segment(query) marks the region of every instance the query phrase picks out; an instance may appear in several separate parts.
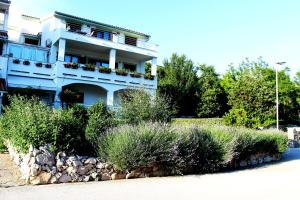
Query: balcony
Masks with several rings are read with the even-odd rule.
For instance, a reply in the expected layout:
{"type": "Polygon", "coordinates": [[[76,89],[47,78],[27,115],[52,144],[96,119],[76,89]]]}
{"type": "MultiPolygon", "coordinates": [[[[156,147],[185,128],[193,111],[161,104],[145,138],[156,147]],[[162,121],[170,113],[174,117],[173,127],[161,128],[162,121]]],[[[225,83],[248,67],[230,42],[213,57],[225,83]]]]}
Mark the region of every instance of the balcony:
{"type": "Polygon", "coordinates": [[[34,78],[47,79],[53,79],[54,77],[54,72],[53,65],[46,63],[39,62],[35,61],[24,60],[24,59],[9,58],[8,61],[8,72],[7,70],[8,75],[18,76],[34,78]]]}
{"type": "Polygon", "coordinates": [[[120,50],[127,51],[135,53],[149,56],[153,57],[157,57],[157,51],[158,45],[148,42],[140,40],[137,40],[136,45],[137,46],[134,45],[126,44],[125,40],[125,36],[120,35],[116,34],[112,34],[111,36],[103,37],[98,37],[93,33],[89,34],[85,32],[77,31],[72,30],[72,31],[64,29],[57,29],[53,32],[56,36],[54,40],[56,41],[60,39],[64,39],[74,41],[105,47],[120,50]]]}
{"type": "Polygon", "coordinates": [[[89,68],[85,65],[78,64],[74,64],[63,62],[58,61],[55,65],[57,72],[57,78],[71,79],[78,80],[79,84],[81,82],[87,83],[92,82],[97,82],[111,84],[124,85],[130,87],[135,87],[148,88],[152,89],[156,88],[157,81],[156,77],[152,77],[154,80],[150,80],[140,74],[134,78],[134,75],[129,73],[127,74],[121,74],[115,71],[110,71],[110,69],[104,70],[106,68],[102,68],[101,73],[99,68],[95,67],[89,68]]]}

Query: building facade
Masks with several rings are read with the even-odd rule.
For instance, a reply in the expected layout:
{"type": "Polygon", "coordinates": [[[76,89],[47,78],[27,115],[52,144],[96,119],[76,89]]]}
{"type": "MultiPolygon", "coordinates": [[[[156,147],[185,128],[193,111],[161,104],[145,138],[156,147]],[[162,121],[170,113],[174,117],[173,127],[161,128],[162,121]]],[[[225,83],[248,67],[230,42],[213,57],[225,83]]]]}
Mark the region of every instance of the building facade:
{"type": "Polygon", "coordinates": [[[102,99],[109,106],[119,106],[119,95],[127,90],[140,88],[148,91],[153,95],[157,87],[156,67],[157,65],[157,45],[153,44],[149,42],[150,36],[139,32],[98,22],[59,12],[55,12],[47,17],[39,18],[24,15],[20,16],[20,23],[12,24],[8,24],[10,1],[0,0],[0,10],[2,18],[2,22],[0,26],[0,68],[1,82],[3,86],[1,89],[1,97],[7,91],[18,89],[24,89],[28,88],[37,92],[46,103],[57,107],[61,106],[61,96],[66,90],[75,92],[77,97],[76,102],[84,105],[89,106],[102,99]],[[144,67],[147,62],[151,62],[151,69],[144,67]]]}

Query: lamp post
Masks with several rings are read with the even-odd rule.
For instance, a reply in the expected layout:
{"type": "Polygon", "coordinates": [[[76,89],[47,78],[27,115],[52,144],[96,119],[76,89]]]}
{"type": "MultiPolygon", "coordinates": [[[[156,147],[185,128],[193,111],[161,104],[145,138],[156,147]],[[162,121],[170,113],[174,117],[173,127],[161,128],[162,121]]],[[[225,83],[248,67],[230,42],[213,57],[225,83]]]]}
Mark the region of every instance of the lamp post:
{"type": "Polygon", "coordinates": [[[285,62],[278,62],[276,67],[276,126],[278,131],[279,129],[279,102],[278,87],[278,65],[282,66],[283,65],[287,63],[285,62]]]}

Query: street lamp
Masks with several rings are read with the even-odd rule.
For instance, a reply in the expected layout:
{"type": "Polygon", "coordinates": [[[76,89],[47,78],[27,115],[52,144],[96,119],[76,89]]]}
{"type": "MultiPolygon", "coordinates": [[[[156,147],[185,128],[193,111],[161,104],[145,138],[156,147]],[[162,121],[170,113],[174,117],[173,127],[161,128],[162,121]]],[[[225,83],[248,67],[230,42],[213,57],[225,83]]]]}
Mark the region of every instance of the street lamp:
{"type": "Polygon", "coordinates": [[[279,129],[279,102],[278,87],[278,65],[282,66],[283,65],[287,63],[285,62],[278,62],[276,67],[276,125],[278,131],[279,129]]]}

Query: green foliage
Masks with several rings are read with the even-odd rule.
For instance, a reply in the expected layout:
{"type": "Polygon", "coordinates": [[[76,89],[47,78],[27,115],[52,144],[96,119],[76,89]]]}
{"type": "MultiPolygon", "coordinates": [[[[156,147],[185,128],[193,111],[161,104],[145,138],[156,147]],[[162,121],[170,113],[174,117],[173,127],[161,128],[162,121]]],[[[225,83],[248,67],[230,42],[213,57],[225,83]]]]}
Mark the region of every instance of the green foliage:
{"type": "Polygon", "coordinates": [[[131,126],[127,125],[119,127],[113,130],[109,133],[100,141],[99,150],[99,156],[105,159],[114,164],[117,169],[123,171],[137,168],[143,166],[150,166],[155,164],[167,166],[170,166],[170,163],[173,163],[174,150],[173,147],[175,146],[176,138],[174,133],[169,129],[163,126],[156,124],[141,124],[137,126],[131,126]]]}
{"type": "Polygon", "coordinates": [[[218,126],[225,125],[225,123],[223,119],[221,118],[176,118],[172,120],[172,124],[179,126],[184,126],[201,125],[218,126]]]}
{"type": "Polygon", "coordinates": [[[174,112],[173,108],[170,105],[169,99],[161,95],[156,95],[155,97],[151,97],[150,94],[143,90],[130,90],[121,96],[121,107],[119,113],[121,117],[125,123],[133,124],[137,124],[141,122],[147,121],[158,122],[168,122],[171,118],[174,112]]]}
{"type": "Polygon", "coordinates": [[[52,145],[53,150],[58,151],[65,151],[68,153],[72,153],[83,154],[88,153],[85,146],[86,142],[84,138],[84,131],[85,127],[84,122],[85,114],[84,108],[78,106],[65,110],[53,110],[42,103],[35,98],[27,99],[24,97],[11,97],[11,105],[5,109],[5,112],[1,119],[3,138],[9,139],[18,150],[22,152],[27,152],[30,145],[38,147],[48,144],[52,145]]]}
{"type": "Polygon", "coordinates": [[[122,171],[131,170],[141,167],[162,166],[166,169],[180,174],[199,173],[212,172],[218,170],[222,167],[232,163],[237,163],[243,160],[249,160],[251,155],[264,154],[276,154],[285,152],[287,149],[287,136],[281,132],[273,131],[257,131],[244,128],[236,128],[221,126],[209,126],[203,125],[185,128],[174,126],[165,126],[158,124],[141,124],[132,126],[126,125],[110,130],[99,142],[98,155],[101,157],[114,164],[117,169],[122,171]]]}
{"type": "MultiPolygon", "coordinates": [[[[261,58],[256,61],[249,61],[247,58],[237,69],[232,66],[228,72],[224,76],[221,84],[228,95],[229,104],[232,108],[225,118],[228,123],[236,125],[241,125],[252,128],[255,128],[263,126],[268,126],[274,124],[275,120],[275,69],[270,68],[261,58]]],[[[290,122],[298,118],[298,113],[299,106],[297,106],[297,94],[295,84],[290,79],[287,73],[289,69],[279,71],[279,90],[280,112],[281,119],[285,120],[290,122]]]]}
{"type": "Polygon", "coordinates": [[[225,153],[225,149],[221,146],[217,139],[207,130],[197,128],[195,127],[185,129],[176,129],[179,133],[178,143],[177,146],[178,150],[177,159],[175,159],[176,163],[176,170],[183,174],[194,173],[199,173],[212,172],[218,170],[223,161],[225,153]]]}
{"type": "Polygon", "coordinates": [[[111,128],[116,125],[116,121],[114,117],[114,114],[107,109],[105,104],[101,101],[99,101],[88,109],[88,119],[86,128],[85,133],[85,137],[89,143],[91,147],[95,147],[97,143],[97,139],[98,141],[106,131],[107,129],[111,128]]]}
{"type": "Polygon", "coordinates": [[[197,113],[198,117],[221,117],[227,110],[227,100],[225,92],[223,88],[221,87],[220,82],[221,81],[218,74],[215,71],[214,67],[203,64],[199,66],[200,71],[201,75],[200,74],[199,81],[200,89],[198,94],[199,96],[199,102],[197,110],[197,113]]]}
{"type": "Polygon", "coordinates": [[[192,61],[188,59],[185,55],[181,55],[173,54],[170,59],[163,62],[163,67],[159,69],[158,76],[158,93],[163,95],[169,97],[171,101],[171,105],[173,105],[178,109],[176,115],[181,116],[195,116],[197,108],[198,102],[197,93],[199,85],[197,75],[197,69],[192,61]]]}
{"type": "Polygon", "coordinates": [[[4,153],[2,152],[6,151],[6,147],[4,143],[4,134],[1,122],[0,120],[0,153],[4,153]]]}

